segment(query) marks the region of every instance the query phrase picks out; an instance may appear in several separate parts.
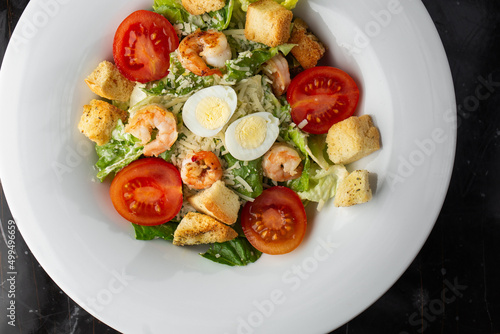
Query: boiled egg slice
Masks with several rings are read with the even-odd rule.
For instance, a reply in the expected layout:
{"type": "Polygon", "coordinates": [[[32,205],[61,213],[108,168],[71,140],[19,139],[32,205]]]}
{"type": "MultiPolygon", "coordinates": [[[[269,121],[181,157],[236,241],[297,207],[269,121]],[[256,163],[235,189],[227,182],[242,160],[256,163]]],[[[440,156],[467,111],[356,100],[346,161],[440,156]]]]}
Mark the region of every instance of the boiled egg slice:
{"type": "Polygon", "coordinates": [[[257,112],[238,119],[229,125],[225,133],[225,145],[230,154],[237,159],[243,161],[249,161],[257,159],[266,153],[271,147],[277,139],[279,132],[279,120],[268,112],[257,112]]]}
{"type": "Polygon", "coordinates": [[[199,136],[204,137],[212,137],[219,133],[224,126],[229,120],[234,113],[237,105],[237,95],[233,88],[226,86],[217,85],[202,89],[191,96],[186,102],[183,107],[182,116],[185,125],[190,131],[199,136]]]}

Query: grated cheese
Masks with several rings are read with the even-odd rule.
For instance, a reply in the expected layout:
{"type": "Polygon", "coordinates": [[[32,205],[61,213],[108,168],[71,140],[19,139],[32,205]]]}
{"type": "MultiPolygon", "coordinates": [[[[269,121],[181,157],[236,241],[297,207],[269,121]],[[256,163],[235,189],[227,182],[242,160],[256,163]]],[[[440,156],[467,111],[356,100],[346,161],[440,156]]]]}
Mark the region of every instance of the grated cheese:
{"type": "Polygon", "coordinates": [[[236,176],[235,179],[236,180],[244,187],[246,191],[251,192],[253,191],[253,189],[242,177],[238,176],[236,176]]]}
{"type": "Polygon", "coordinates": [[[255,199],[242,194],[238,192],[235,193],[241,198],[246,201],[253,202],[255,201],[255,199]]]}
{"type": "Polygon", "coordinates": [[[300,130],[301,129],[307,125],[308,124],[308,120],[306,119],[304,119],[304,120],[300,122],[297,126],[300,130]]]}

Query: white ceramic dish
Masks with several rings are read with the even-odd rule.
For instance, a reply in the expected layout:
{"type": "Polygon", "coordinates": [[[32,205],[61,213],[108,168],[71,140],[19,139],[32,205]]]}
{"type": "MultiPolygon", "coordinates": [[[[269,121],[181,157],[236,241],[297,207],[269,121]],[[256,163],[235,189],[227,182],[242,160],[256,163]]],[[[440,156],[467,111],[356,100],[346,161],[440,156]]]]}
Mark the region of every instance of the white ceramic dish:
{"type": "Polygon", "coordinates": [[[307,238],[297,250],[285,256],[263,256],[257,263],[241,268],[231,268],[210,262],[197,255],[197,249],[175,247],[164,241],[143,242],[134,240],[132,228],[114,212],[107,194],[107,184],[93,183],[95,154],[92,146],[76,127],[82,108],[92,97],[83,80],[103,58],[111,59],[111,44],[116,26],[133,10],[151,8],[152,0],[71,1],[55,0],[51,2],[32,0],[16,28],[3,63],[0,84],[2,109],[0,114],[1,178],[11,210],[22,234],[33,253],[55,282],[74,300],[99,319],[120,331],[128,333],[198,332],[223,333],[320,333],[330,331],[356,316],[384,293],[407,268],[425,241],[439,212],[446,193],[453,163],[455,143],[455,101],[449,67],[439,37],[422,3],[416,0],[352,0],[348,1],[302,0],[294,12],[305,19],[329,49],[324,62],[342,68],[351,74],[361,87],[363,97],[357,114],[371,114],[382,135],[383,149],[348,168],[365,168],[374,173],[375,196],[371,202],[355,207],[339,209],[329,205],[309,223],[307,238]]]}

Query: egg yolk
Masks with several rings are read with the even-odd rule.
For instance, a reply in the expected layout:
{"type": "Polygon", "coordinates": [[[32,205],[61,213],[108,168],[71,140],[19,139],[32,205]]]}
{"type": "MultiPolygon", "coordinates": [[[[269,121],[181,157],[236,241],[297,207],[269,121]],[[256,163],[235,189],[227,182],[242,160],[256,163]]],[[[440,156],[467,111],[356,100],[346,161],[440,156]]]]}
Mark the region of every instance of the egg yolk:
{"type": "Polygon", "coordinates": [[[213,97],[207,97],[199,102],[196,108],[196,118],[201,125],[206,129],[213,130],[223,126],[227,121],[231,114],[229,106],[227,102],[220,98],[211,96],[213,97]]]}
{"type": "Polygon", "coordinates": [[[245,149],[254,149],[260,146],[264,141],[266,137],[267,129],[267,123],[265,119],[261,117],[257,116],[251,116],[243,119],[240,122],[236,127],[235,132],[236,141],[245,149]]]}

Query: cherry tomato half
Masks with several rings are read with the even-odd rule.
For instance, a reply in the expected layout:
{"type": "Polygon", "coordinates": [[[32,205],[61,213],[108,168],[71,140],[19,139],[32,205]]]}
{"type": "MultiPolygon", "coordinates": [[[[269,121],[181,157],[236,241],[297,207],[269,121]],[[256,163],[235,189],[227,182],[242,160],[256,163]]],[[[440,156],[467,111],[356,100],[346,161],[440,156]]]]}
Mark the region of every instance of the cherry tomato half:
{"type": "Polygon", "coordinates": [[[134,161],[117,173],[111,184],[110,191],[110,196],[113,204],[118,213],[130,222],[141,225],[159,225],[167,222],[177,215],[181,208],[183,202],[181,177],[179,171],[171,164],[160,158],[145,158],[134,161]]]}
{"type": "Polygon", "coordinates": [[[113,55],[115,63],[121,73],[130,80],[145,83],[151,81],[158,80],[166,76],[168,72],[170,61],[169,55],[179,46],[179,40],[172,25],[166,18],[159,14],[144,10],[140,10],[132,13],[122,22],[115,33],[113,45],[113,55]]]}
{"type": "Polygon", "coordinates": [[[307,219],[304,207],[298,195],[292,190],[286,187],[280,186],[276,186],[271,188],[267,189],[252,202],[247,202],[242,211],[241,218],[242,229],[247,239],[255,248],[264,253],[276,255],[289,253],[299,246],[305,234],[307,223],[307,219]]]}
{"type": "Polygon", "coordinates": [[[299,124],[307,119],[307,123],[302,129],[303,131],[314,134],[318,134],[327,133],[329,129],[332,125],[345,119],[353,115],[359,100],[359,90],[355,82],[348,74],[341,70],[333,67],[323,66],[318,66],[306,70],[297,75],[292,81],[287,91],[287,99],[290,104],[292,109],[291,113],[294,123],[299,124]]]}

